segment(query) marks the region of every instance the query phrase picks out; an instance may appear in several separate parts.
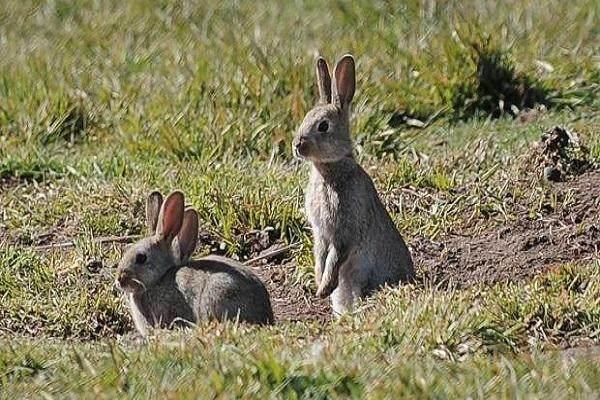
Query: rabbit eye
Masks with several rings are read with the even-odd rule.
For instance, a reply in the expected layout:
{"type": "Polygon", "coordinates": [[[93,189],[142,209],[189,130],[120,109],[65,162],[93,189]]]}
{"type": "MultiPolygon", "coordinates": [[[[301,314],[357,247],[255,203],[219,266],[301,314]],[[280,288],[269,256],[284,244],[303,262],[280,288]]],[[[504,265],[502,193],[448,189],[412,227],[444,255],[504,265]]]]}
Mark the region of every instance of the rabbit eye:
{"type": "Polygon", "coordinates": [[[324,120],[325,121],[320,122],[317,128],[318,131],[322,133],[327,132],[329,127],[328,121],[324,120]]]}
{"type": "Polygon", "coordinates": [[[146,255],[142,253],[138,253],[135,260],[136,264],[142,264],[146,262],[147,258],[147,256],[146,255]]]}

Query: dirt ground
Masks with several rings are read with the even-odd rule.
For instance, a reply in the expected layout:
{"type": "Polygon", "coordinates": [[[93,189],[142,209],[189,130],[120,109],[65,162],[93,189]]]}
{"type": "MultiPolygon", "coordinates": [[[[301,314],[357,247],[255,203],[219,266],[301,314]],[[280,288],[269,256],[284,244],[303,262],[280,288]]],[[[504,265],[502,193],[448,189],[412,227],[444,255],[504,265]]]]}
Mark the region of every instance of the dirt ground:
{"type": "Polygon", "coordinates": [[[271,301],[275,316],[276,321],[286,321],[290,322],[301,321],[312,321],[327,322],[331,317],[331,311],[329,300],[317,298],[314,294],[292,281],[294,275],[295,264],[291,262],[287,262],[279,265],[267,264],[252,268],[265,284],[271,296],[271,301]]]}
{"type": "MultiPolygon", "coordinates": [[[[517,220],[507,224],[491,226],[480,230],[465,228],[435,240],[424,237],[415,237],[409,243],[420,280],[434,283],[441,287],[455,287],[462,288],[481,283],[488,284],[526,279],[544,272],[559,264],[597,258],[600,254],[600,170],[592,170],[567,181],[552,183],[552,192],[559,200],[571,195],[572,200],[567,205],[555,208],[547,207],[540,218],[531,219],[525,208],[517,220]]],[[[330,301],[316,298],[313,292],[294,281],[296,265],[287,252],[275,258],[255,263],[251,266],[268,288],[277,322],[309,321],[326,322],[331,319],[330,301]]],[[[264,232],[255,232],[256,238],[248,238],[251,243],[248,256],[254,257],[282,245],[270,240],[264,232]]],[[[199,240],[201,245],[214,248],[218,245],[210,235],[201,234],[199,240]]],[[[487,226],[481,220],[473,226],[487,226]]]]}
{"type": "MultiPolygon", "coordinates": [[[[481,283],[513,282],[529,278],[544,272],[559,264],[580,261],[600,257],[600,170],[594,170],[583,174],[568,181],[553,184],[552,191],[557,198],[572,196],[572,202],[567,206],[555,209],[547,208],[541,218],[531,219],[524,210],[517,220],[506,225],[492,226],[479,231],[472,229],[453,233],[434,241],[424,237],[418,237],[410,242],[412,253],[421,281],[431,282],[441,287],[455,287],[462,288],[481,283]]],[[[328,301],[316,299],[314,294],[292,282],[295,265],[289,260],[279,264],[271,262],[254,268],[271,293],[275,315],[279,321],[305,321],[310,320],[327,321],[330,317],[330,307],[328,301]]]]}
{"type": "MultiPolygon", "coordinates": [[[[409,243],[420,281],[433,283],[439,287],[455,287],[462,288],[478,284],[491,284],[499,282],[513,282],[533,277],[561,264],[600,258],[600,170],[589,161],[587,148],[581,144],[576,134],[558,126],[544,133],[539,141],[534,143],[520,168],[519,175],[526,180],[535,180],[541,170],[550,187],[551,197],[557,200],[554,206],[549,202],[541,207],[542,212],[534,217],[529,216],[530,205],[514,204],[515,220],[502,225],[483,219],[474,221],[456,228],[454,232],[435,240],[424,237],[413,238],[409,243]]],[[[273,270],[278,267],[269,267],[269,272],[260,275],[278,299],[275,303],[275,311],[283,319],[301,320],[315,316],[320,319],[328,305],[314,300],[312,293],[299,292],[290,282],[273,280],[273,270]],[[297,308],[300,297],[307,308],[297,308]]],[[[294,268],[289,264],[284,268],[294,268]]]]}
{"type": "Polygon", "coordinates": [[[531,220],[524,210],[517,220],[503,226],[496,226],[486,229],[479,233],[454,233],[435,241],[424,238],[416,238],[411,244],[414,259],[425,280],[429,280],[442,285],[446,284],[465,287],[478,283],[488,283],[516,281],[534,276],[547,270],[555,265],[589,259],[600,256],[600,170],[586,173],[567,182],[556,183],[552,189],[557,198],[564,198],[569,192],[573,197],[573,201],[570,205],[553,210],[548,208],[542,218],[531,220]]]}

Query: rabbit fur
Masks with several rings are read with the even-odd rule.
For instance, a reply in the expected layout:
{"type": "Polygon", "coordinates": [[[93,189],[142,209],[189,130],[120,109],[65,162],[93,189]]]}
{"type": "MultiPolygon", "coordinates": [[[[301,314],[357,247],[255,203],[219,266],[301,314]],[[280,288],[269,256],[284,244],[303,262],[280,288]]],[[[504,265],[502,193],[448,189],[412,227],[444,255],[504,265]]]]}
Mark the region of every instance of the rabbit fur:
{"type": "Polygon", "coordinates": [[[355,91],[355,63],[352,55],[344,55],[337,64],[331,78],[326,60],[319,57],[316,63],[319,94],[319,103],[307,113],[296,134],[293,143],[293,151],[296,156],[312,162],[311,171],[305,194],[305,210],[312,229],[314,241],[315,276],[318,287],[317,296],[324,298],[331,295],[333,313],[338,315],[353,309],[357,300],[385,285],[394,285],[412,280],[415,274],[411,256],[403,239],[381,201],[371,178],[354,158],[349,119],[351,102],[355,91]]]}
{"type": "Polygon", "coordinates": [[[236,261],[220,256],[209,256],[193,260],[189,259],[195,249],[198,235],[198,214],[193,208],[184,209],[184,195],[179,191],[172,192],[164,201],[161,194],[155,191],[148,196],[146,210],[146,222],[151,235],[134,244],[124,254],[117,268],[117,285],[124,291],[135,326],[139,333],[145,336],[149,327],[169,328],[188,325],[203,320],[236,320],[257,324],[272,324],[274,319],[268,292],[258,277],[249,269],[236,261]]]}

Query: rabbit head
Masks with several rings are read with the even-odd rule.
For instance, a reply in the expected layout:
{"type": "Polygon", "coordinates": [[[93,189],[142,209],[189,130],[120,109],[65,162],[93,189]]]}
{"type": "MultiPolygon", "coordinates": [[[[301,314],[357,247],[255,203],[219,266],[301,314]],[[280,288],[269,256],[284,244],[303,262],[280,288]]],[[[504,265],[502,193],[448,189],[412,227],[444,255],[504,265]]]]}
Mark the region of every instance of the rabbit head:
{"type": "Polygon", "coordinates": [[[197,243],[198,223],[198,215],[194,209],[184,209],[184,194],[179,191],[172,192],[163,202],[163,197],[159,192],[155,191],[148,196],[146,207],[146,224],[152,236],[147,237],[132,245],[124,254],[118,265],[117,274],[117,284],[122,290],[132,292],[141,292],[156,284],[171,268],[184,265],[194,251],[197,243]]]}
{"type": "Polygon", "coordinates": [[[352,155],[352,141],[350,136],[349,125],[350,106],[355,90],[355,67],[354,58],[350,55],[345,55],[337,63],[332,80],[326,60],[320,56],[316,62],[317,80],[319,92],[319,104],[309,111],[305,117],[293,141],[293,151],[295,156],[304,158],[316,163],[326,163],[335,162],[352,155]]]}

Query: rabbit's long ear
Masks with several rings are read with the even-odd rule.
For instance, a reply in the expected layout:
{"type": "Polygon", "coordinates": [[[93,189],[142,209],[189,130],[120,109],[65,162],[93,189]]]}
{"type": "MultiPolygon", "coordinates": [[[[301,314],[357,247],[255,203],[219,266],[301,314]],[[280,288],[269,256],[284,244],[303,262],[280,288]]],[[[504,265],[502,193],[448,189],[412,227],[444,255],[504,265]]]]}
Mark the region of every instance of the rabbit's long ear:
{"type": "Polygon", "coordinates": [[[198,236],[198,228],[199,224],[197,211],[191,208],[187,208],[184,213],[182,226],[173,243],[173,248],[175,256],[178,258],[180,263],[185,263],[194,252],[196,247],[198,236]]]}
{"type": "Polygon", "coordinates": [[[318,85],[319,95],[319,102],[322,104],[327,104],[331,103],[332,97],[331,77],[328,66],[326,61],[323,57],[319,57],[316,62],[317,81],[318,85]]]}
{"type": "Polygon", "coordinates": [[[343,110],[347,110],[351,102],[355,92],[355,64],[353,56],[349,54],[347,54],[340,59],[337,64],[334,71],[334,81],[332,85],[332,96],[333,104],[343,110]]]}
{"type": "Polygon", "coordinates": [[[184,214],[184,196],[182,192],[178,191],[175,191],[168,195],[163,204],[160,212],[156,232],[156,236],[161,240],[163,240],[170,244],[175,237],[179,232],[181,228],[184,214]]]}
{"type": "Polygon", "coordinates": [[[149,194],[146,203],[146,225],[149,233],[153,235],[156,231],[160,211],[163,201],[163,197],[160,192],[155,190],[149,194]]]}

